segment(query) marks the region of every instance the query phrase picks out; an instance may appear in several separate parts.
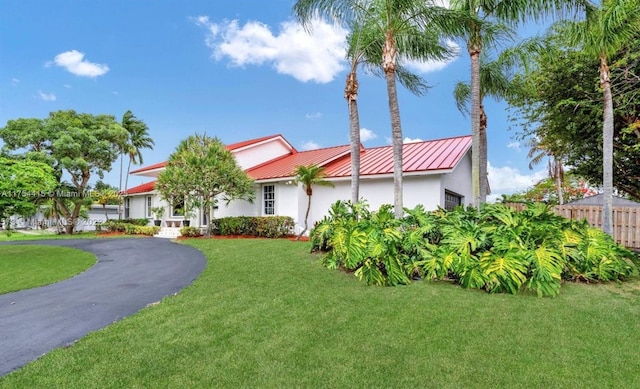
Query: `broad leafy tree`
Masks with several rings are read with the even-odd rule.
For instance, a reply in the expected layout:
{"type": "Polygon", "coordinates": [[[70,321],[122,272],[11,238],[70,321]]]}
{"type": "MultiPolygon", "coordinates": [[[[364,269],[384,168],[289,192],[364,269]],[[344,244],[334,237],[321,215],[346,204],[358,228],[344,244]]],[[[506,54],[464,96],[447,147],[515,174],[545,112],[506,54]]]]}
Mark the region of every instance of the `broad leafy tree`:
{"type": "Polygon", "coordinates": [[[66,220],[65,229],[66,233],[71,234],[77,224],[90,180],[95,175],[102,178],[105,172],[111,169],[127,139],[127,133],[112,115],[93,115],[70,110],[52,112],[46,119],[18,119],[8,121],[6,126],[0,129],[0,138],[4,140],[6,150],[14,152],[25,152],[27,158],[47,163],[51,166],[58,181],[58,187],[53,198],[60,212],[66,220]],[[70,182],[62,181],[68,177],[70,182]]]}
{"type": "Polygon", "coordinates": [[[51,167],[47,164],[26,159],[11,159],[0,156],[0,221],[12,215],[33,215],[37,210],[38,204],[44,199],[48,198],[56,188],[57,180],[51,167]]]}
{"type": "Polygon", "coordinates": [[[192,211],[196,208],[209,209],[214,205],[219,198],[227,202],[238,199],[251,201],[255,196],[253,181],[237,163],[233,155],[218,138],[195,134],[183,140],[169,158],[165,169],[158,177],[156,187],[162,198],[172,204],[183,203],[185,211],[192,211]]]}
{"type": "Polygon", "coordinates": [[[311,200],[313,193],[313,186],[328,186],[332,187],[335,185],[330,181],[326,180],[325,168],[315,165],[308,166],[298,166],[295,171],[297,183],[302,184],[308,198],[306,213],[305,212],[304,228],[299,235],[298,240],[308,229],[308,221],[311,205],[311,200]]]}

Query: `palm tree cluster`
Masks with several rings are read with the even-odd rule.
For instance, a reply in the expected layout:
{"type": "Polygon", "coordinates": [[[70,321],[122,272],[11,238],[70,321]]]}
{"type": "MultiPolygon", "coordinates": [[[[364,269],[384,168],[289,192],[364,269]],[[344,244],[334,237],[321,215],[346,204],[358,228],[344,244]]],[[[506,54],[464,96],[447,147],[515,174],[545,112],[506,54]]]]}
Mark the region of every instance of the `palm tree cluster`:
{"type": "MultiPolygon", "coordinates": [[[[402,65],[408,60],[441,60],[457,55],[450,42],[461,39],[466,45],[471,64],[470,83],[459,83],[455,90],[456,103],[463,113],[469,113],[471,118],[472,150],[472,182],[473,204],[478,207],[485,202],[488,191],[487,168],[487,118],[483,105],[483,98],[488,96],[499,99],[512,93],[507,70],[515,64],[529,46],[524,45],[515,50],[506,50],[494,60],[488,53],[498,53],[502,43],[513,42],[515,29],[524,22],[542,20],[546,17],[567,18],[580,21],[564,22],[574,27],[568,28],[571,45],[579,45],[600,59],[603,93],[606,101],[609,85],[607,57],[618,49],[621,42],[630,37],[630,32],[637,31],[639,23],[634,22],[634,14],[640,14],[636,0],[609,0],[600,2],[599,6],[588,0],[451,0],[447,2],[432,0],[297,0],[293,12],[305,26],[309,27],[313,18],[324,17],[349,29],[346,56],[350,66],[345,88],[345,95],[348,105],[352,162],[352,203],[358,202],[360,152],[357,69],[362,66],[385,78],[391,122],[391,133],[394,163],[394,213],[396,218],[402,217],[402,128],[396,86],[396,80],[416,94],[426,93],[428,87],[420,77],[407,71],[402,65]]],[[[607,154],[611,148],[605,135],[604,152],[604,164],[612,164],[607,154]]],[[[611,128],[609,116],[605,113],[604,128],[611,128]]],[[[613,184],[605,178],[605,196],[613,184]]],[[[605,106],[605,112],[611,111],[611,107],[605,106]]],[[[605,167],[605,177],[610,173],[605,167]]]]}

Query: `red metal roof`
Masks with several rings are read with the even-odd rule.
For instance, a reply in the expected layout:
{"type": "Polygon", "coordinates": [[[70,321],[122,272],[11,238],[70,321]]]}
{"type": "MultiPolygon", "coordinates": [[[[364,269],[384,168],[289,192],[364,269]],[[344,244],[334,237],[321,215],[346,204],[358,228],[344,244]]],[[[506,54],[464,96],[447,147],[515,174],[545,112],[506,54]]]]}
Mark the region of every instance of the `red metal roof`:
{"type": "MultiPolygon", "coordinates": [[[[471,146],[471,136],[466,136],[456,137],[422,142],[408,143],[403,144],[403,169],[405,173],[428,171],[446,170],[453,169],[471,146]]],[[[393,155],[392,146],[384,146],[365,150],[361,155],[361,175],[393,174],[393,155]]],[[[338,161],[327,166],[326,171],[328,177],[351,177],[351,165],[350,158],[346,159],[338,161]]]]}
{"type": "Polygon", "coordinates": [[[346,156],[350,153],[350,145],[344,145],[333,147],[313,150],[294,153],[271,161],[268,161],[246,171],[251,178],[257,180],[272,179],[276,178],[291,177],[295,175],[294,171],[299,166],[304,166],[313,165],[324,166],[331,162],[346,156]]]}
{"type": "Polygon", "coordinates": [[[153,181],[146,183],[130,188],[129,188],[125,191],[123,191],[123,194],[128,195],[143,193],[150,192],[154,190],[155,189],[155,185],[157,181],[153,181]]]}

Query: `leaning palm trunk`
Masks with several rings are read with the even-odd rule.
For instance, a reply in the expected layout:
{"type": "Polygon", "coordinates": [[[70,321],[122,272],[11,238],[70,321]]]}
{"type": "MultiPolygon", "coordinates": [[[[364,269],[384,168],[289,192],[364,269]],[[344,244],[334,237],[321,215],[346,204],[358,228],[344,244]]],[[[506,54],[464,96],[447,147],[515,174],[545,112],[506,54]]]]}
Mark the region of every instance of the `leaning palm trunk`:
{"type": "Polygon", "coordinates": [[[481,159],[480,118],[480,101],[481,97],[480,90],[480,54],[481,50],[479,45],[470,44],[468,49],[471,61],[471,113],[472,135],[472,189],[473,205],[478,208],[481,204],[481,180],[480,163],[481,159]]]}
{"type": "Polygon", "coordinates": [[[308,189],[307,191],[308,201],[306,213],[305,212],[304,228],[301,233],[297,236],[296,240],[298,240],[304,235],[308,228],[308,219],[310,211],[311,203],[311,197],[312,195],[310,190],[308,189]]]}
{"type": "Polygon", "coordinates": [[[383,68],[387,85],[388,101],[390,112],[392,135],[393,163],[394,193],[394,213],[396,218],[402,218],[404,213],[403,206],[403,140],[399,109],[395,76],[395,69],[397,58],[397,50],[396,43],[391,31],[387,31],[385,42],[383,49],[383,68]]]}
{"type": "Polygon", "coordinates": [[[359,184],[360,162],[360,132],[359,115],[357,103],[358,85],[355,68],[347,76],[345,91],[345,97],[348,103],[350,128],[351,162],[351,200],[353,204],[357,203],[359,199],[359,184]]]}
{"type": "Polygon", "coordinates": [[[613,186],[613,132],[614,128],[613,107],[610,79],[610,73],[605,54],[600,56],[600,81],[603,91],[604,108],[603,115],[603,189],[604,199],[603,204],[602,231],[612,236],[613,231],[612,218],[613,186]]]}

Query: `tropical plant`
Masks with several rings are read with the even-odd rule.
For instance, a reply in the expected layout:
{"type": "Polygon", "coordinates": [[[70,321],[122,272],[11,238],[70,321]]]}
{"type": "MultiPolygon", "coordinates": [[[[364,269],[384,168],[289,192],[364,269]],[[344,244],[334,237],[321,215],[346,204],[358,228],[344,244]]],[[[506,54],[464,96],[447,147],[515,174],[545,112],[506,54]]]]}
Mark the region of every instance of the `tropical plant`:
{"type": "Polygon", "coordinates": [[[384,205],[376,212],[362,212],[363,217],[356,219],[350,203],[337,203],[332,206],[328,217],[322,220],[311,233],[314,248],[325,247],[328,251],[323,260],[324,265],[330,268],[344,267],[368,284],[387,285],[407,284],[415,277],[452,280],[466,288],[483,289],[491,293],[501,292],[516,293],[524,289],[534,291],[540,296],[556,296],[563,280],[603,281],[622,280],[638,272],[633,262],[638,259],[632,252],[615,244],[611,238],[583,222],[572,221],[553,214],[545,204],[533,204],[520,212],[501,204],[485,204],[480,209],[459,207],[452,211],[425,212],[423,207],[405,210],[407,216],[401,220],[394,219],[389,205],[384,205]]]}
{"type": "Polygon", "coordinates": [[[128,154],[129,159],[125,179],[124,191],[128,190],[128,180],[132,163],[136,165],[144,163],[141,151],[143,149],[152,149],[155,143],[148,133],[149,129],[145,122],[136,118],[130,110],[127,110],[123,115],[121,123],[122,127],[128,132],[128,137],[127,142],[123,147],[120,157],[120,192],[122,189],[122,180],[123,158],[124,154],[128,154]]]}
{"type": "Polygon", "coordinates": [[[200,208],[209,210],[219,197],[228,202],[237,199],[252,201],[255,196],[255,192],[253,182],[239,165],[233,155],[218,138],[212,138],[205,135],[196,134],[188,137],[182,141],[170,156],[164,171],[160,173],[156,186],[162,198],[172,204],[175,199],[186,200],[185,206],[189,209],[200,208]]]}
{"type": "Polygon", "coordinates": [[[162,206],[151,207],[151,212],[155,217],[156,220],[160,220],[163,216],[165,212],[165,208],[162,206]]]}
{"type": "Polygon", "coordinates": [[[102,189],[98,190],[92,190],[91,195],[92,199],[98,204],[102,205],[103,211],[105,215],[105,219],[109,220],[108,214],[106,210],[106,205],[114,203],[119,204],[121,196],[116,191],[109,189],[102,189]]]}
{"type": "Polygon", "coordinates": [[[305,190],[308,199],[304,222],[304,228],[298,236],[298,239],[304,235],[308,228],[308,221],[311,205],[311,200],[313,193],[313,186],[322,186],[335,187],[332,182],[325,179],[326,177],[325,169],[316,165],[303,166],[302,165],[297,167],[295,171],[296,179],[296,184],[302,184],[303,190],[305,190]]]}
{"type": "Polygon", "coordinates": [[[604,194],[602,230],[610,236],[613,232],[612,212],[613,200],[613,146],[614,112],[610,73],[610,59],[640,33],[640,3],[636,0],[603,0],[598,8],[587,13],[586,20],[579,22],[566,22],[561,27],[566,33],[567,40],[587,55],[599,60],[599,67],[600,83],[604,107],[603,112],[603,190],[604,194]]]}

